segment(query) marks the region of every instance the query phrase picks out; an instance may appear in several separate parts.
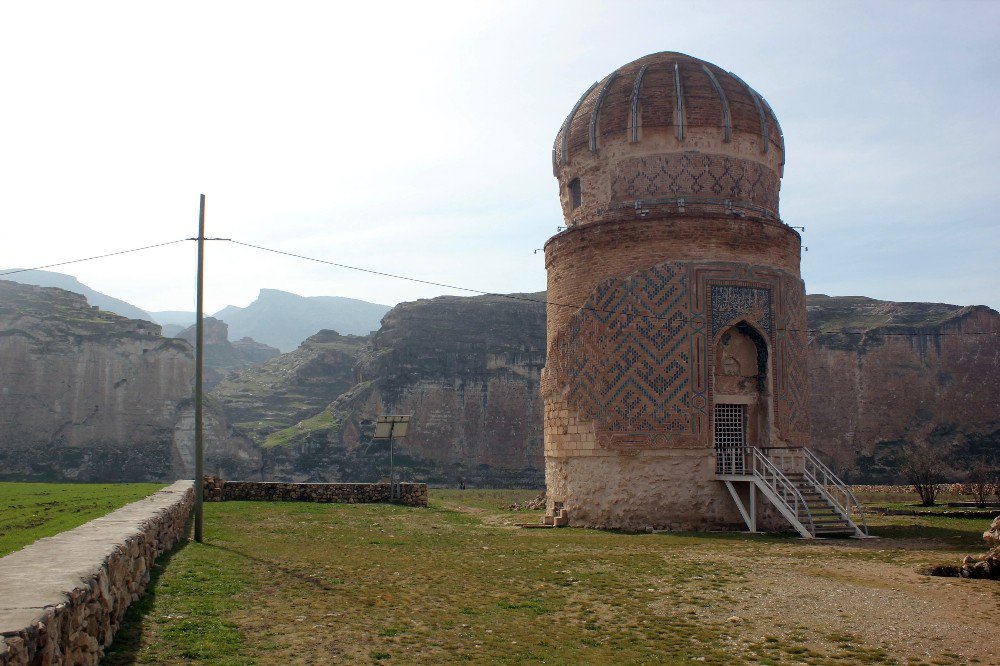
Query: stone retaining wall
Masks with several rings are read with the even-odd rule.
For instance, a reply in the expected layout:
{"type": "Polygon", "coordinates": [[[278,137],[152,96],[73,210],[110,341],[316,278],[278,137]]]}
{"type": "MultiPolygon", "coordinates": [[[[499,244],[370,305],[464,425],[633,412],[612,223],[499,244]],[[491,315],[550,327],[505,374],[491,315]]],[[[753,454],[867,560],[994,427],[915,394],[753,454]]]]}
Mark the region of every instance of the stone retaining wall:
{"type": "Polygon", "coordinates": [[[143,594],[149,581],[151,565],[159,555],[169,550],[184,536],[194,500],[194,481],[179,481],[165,489],[79,527],[38,541],[0,559],[0,666],[27,664],[96,664],[111,641],[127,608],[143,594]]]}
{"type": "Polygon", "coordinates": [[[204,501],[300,501],[338,503],[360,503],[393,502],[409,506],[427,506],[428,498],[427,484],[422,483],[398,483],[400,497],[394,500],[390,499],[390,483],[306,483],[227,481],[212,477],[205,477],[204,501]]]}

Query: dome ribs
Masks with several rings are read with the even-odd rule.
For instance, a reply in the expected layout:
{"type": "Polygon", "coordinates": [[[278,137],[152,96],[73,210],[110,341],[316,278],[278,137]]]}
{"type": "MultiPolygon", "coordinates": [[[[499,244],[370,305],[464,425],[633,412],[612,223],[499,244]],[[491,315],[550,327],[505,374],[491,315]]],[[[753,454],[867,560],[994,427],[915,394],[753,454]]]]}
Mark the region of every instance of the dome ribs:
{"type": "Polygon", "coordinates": [[[718,93],[706,71],[702,69],[702,61],[694,60],[692,61],[676,63],[683,84],[684,108],[683,126],[693,128],[698,127],[719,128],[724,114],[718,93]]]}
{"type": "Polygon", "coordinates": [[[728,143],[731,139],[732,124],[729,105],[726,94],[716,77],[705,63],[701,66],[709,77],[715,88],[719,96],[722,108],[722,120],[724,132],[724,141],[728,143]]]}
{"type": "Polygon", "coordinates": [[[754,134],[761,136],[762,151],[766,153],[768,149],[767,140],[762,130],[766,120],[763,108],[742,80],[732,73],[717,72],[717,78],[726,93],[730,109],[733,131],[754,134]]]}
{"type": "Polygon", "coordinates": [[[589,152],[589,128],[593,111],[596,106],[597,92],[601,82],[599,81],[584,98],[570,124],[568,131],[568,157],[571,162],[583,152],[589,152]]]}
{"type": "Polygon", "coordinates": [[[602,102],[598,130],[598,140],[602,144],[610,140],[628,141],[630,105],[630,99],[634,81],[634,72],[626,69],[617,70],[617,75],[610,85],[602,102]]]}
{"type": "Polygon", "coordinates": [[[640,69],[637,75],[634,83],[630,100],[630,113],[628,127],[629,142],[639,142],[639,130],[640,122],[639,118],[640,104],[640,96],[643,82],[647,69],[648,65],[643,65],[640,69]]]}
{"type": "Polygon", "coordinates": [[[643,85],[639,100],[639,124],[643,131],[654,128],[671,128],[674,124],[674,82],[671,68],[649,64],[643,80],[643,85]]]}
{"type": "Polygon", "coordinates": [[[560,131],[561,137],[560,164],[566,164],[568,161],[568,136],[572,122],[577,112],[585,99],[592,91],[598,85],[599,81],[595,81],[578,100],[571,110],[569,114],[564,122],[560,131]]]}
{"type": "MultiPolygon", "coordinates": [[[[552,148],[553,173],[560,179],[578,177],[604,155],[614,160],[634,152],[680,151],[717,152],[733,155],[757,154],[756,159],[781,174],[784,157],[783,137],[777,119],[767,101],[738,76],[712,63],[681,53],[665,51],[648,55],[621,66],[593,83],[576,102],[557,132],[552,148]]],[[[726,189],[723,184],[712,187],[726,189]]]]}
{"type": "Polygon", "coordinates": [[[608,76],[598,95],[591,115],[589,131],[589,148],[592,153],[596,153],[598,149],[598,136],[597,132],[602,104],[607,92],[611,85],[617,77],[617,72],[614,72],[608,76]]]}
{"type": "Polygon", "coordinates": [[[768,152],[770,143],[768,117],[762,105],[762,97],[738,76],[730,72],[729,75],[740,83],[754,103],[759,116],[759,126],[762,139],[762,148],[764,153],[768,152]]]}
{"type": "Polygon", "coordinates": [[[783,133],[775,113],[764,97],[758,94],[761,102],[767,110],[773,123],[774,124],[777,136],[775,142],[780,150],[782,151],[782,164],[784,164],[784,150],[783,133]]]}

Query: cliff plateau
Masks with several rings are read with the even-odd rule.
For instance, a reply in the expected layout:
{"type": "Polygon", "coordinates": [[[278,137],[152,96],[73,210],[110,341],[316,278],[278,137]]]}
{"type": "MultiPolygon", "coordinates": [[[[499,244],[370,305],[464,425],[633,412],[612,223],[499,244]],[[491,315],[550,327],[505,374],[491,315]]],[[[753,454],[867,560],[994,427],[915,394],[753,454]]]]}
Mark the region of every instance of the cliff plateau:
{"type": "MultiPolygon", "coordinates": [[[[544,292],[512,299],[495,296],[438,298],[397,305],[383,319],[381,329],[368,338],[330,338],[338,349],[335,358],[322,351],[324,332],[295,351],[230,377],[212,393],[236,436],[259,447],[261,478],[305,480],[365,480],[388,476],[386,443],[370,441],[374,418],[383,413],[413,413],[411,434],[396,448],[396,464],[406,478],[450,485],[462,478],[476,485],[539,486],[543,483],[539,378],[546,350],[544,292]]],[[[813,445],[848,479],[857,482],[891,482],[899,479],[899,453],[908,441],[929,440],[941,447],[958,473],[981,451],[1000,451],[1000,418],[996,396],[1000,394],[1000,314],[986,307],[880,301],[866,298],[811,295],[807,299],[811,335],[809,356],[813,445]]]]}
{"type": "Polygon", "coordinates": [[[480,485],[537,487],[543,483],[541,409],[538,381],[545,354],[545,309],[542,303],[491,296],[468,298],[448,296],[397,305],[383,318],[381,330],[367,338],[320,332],[296,351],[223,381],[212,394],[231,424],[234,437],[247,437],[262,447],[262,477],[295,480],[367,480],[389,476],[387,443],[370,441],[376,416],[385,413],[414,414],[408,437],[395,445],[395,469],[405,477],[443,484],[465,480],[480,485]]]}
{"type": "Polygon", "coordinates": [[[179,460],[172,441],[180,403],[190,398],[194,369],[192,347],[185,341],[160,337],[160,327],[147,321],[131,320],[90,306],[84,296],[63,290],[0,281],[0,479],[15,480],[154,481],[172,479],[179,460]]]}

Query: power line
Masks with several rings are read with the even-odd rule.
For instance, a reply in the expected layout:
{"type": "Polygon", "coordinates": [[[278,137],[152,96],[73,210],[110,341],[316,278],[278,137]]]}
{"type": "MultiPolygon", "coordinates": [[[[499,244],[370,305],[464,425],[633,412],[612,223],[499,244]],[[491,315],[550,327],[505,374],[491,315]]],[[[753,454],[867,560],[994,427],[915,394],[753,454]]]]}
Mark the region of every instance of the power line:
{"type": "MultiPolygon", "coordinates": [[[[216,240],[227,240],[235,244],[267,252],[365,273],[488,296],[493,296],[511,300],[527,302],[543,305],[591,311],[597,313],[619,315],[658,320],[678,320],[676,316],[658,315],[647,313],[605,309],[584,305],[569,304],[510,294],[506,294],[442,283],[365,268],[359,267],[266,247],[231,239],[212,239],[216,240]]],[[[935,333],[872,331],[849,331],[845,330],[825,331],[818,329],[795,329],[779,327],[775,330],[790,332],[802,332],[821,335],[859,335],[910,336],[933,335],[949,336],[972,335],[1000,335],[1000,331],[996,332],[939,332],[935,333]]],[[[679,320],[686,324],[690,323],[689,318],[683,317],[679,320]]]]}
{"type": "Polygon", "coordinates": [[[151,249],[183,242],[190,239],[177,239],[177,240],[124,250],[84,258],[76,259],[39,266],[32,268],[19,269],[0,272],[0,276],[38,270],[99,259],[151,249]]]}
{"type": "MultiPolygon", "coordinates": [[[[223,241],[257,250],[369,274],[488,296],[541,305],[582,310],[603,314],[620,315],[662,321],[680,321],[685,324],[692,323],[689,318],[648,313],[606,309],[593,306],[563,303],[513,294],[507,294],[443,283],[335,262],[226,238],[207,238],[204,240],[223,241]]],[[[909,337],[929,335],[942,336],[999,335],[1000,332],[939,332],[931,333],[909,332],[893,332],[880,330],[856,331],[839,330],[833,331],[826,331],[818,329],[795,329],[779,327],[775,330],[790,332],[801,332],[820,335],[860,335],[909,337]]],[[[197,241],[197,238],[183,238],[161,243],[34,267],[0,272],[1,276],[95,260],[167,246],[188,241],[197,241]]]]}

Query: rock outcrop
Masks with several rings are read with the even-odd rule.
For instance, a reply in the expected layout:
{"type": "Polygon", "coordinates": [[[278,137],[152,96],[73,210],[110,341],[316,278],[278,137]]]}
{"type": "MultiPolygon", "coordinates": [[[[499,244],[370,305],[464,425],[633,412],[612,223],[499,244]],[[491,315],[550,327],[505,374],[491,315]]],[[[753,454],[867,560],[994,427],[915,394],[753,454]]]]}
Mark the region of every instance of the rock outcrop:
{"type": "MultiPolygon", "coordinates": [[[[322,331],[297,350],[223,381],[212,394],[231,425],[229,445],[240,451],[242,470],[256,469],[248,478],[323,481],[359,481],[388,476],[386,444],[370,442],[374,417],[383,413],[413,413],[412,433],[396,449],[396,462],[407,478],[434,483],[515,486],[542,485],[542,446],[539,380],[546,350],[544,292],[519,300],[500,297],[446,297],[401,304],[385,315],[381,330],[365,339],[322,331]]],[[[1000,446],[1000,417],[995,408],[1000,386],[1000,314],[988,308],[916,303],[895,303],[864,298],[808,296],[811,337],[809,362],[812,390],[813,445],[852,481],[895,481],[903,444],[923,438],[943,447],[957,469],[978,452],[1000,446]]]]}
{"type": "Polygon", "coordinates": [[[1000,515],[993,520],[989,529],[982,536],[991,549],[987,554],[978,557],[968,556],[964,559],[959,575],[965,578],[977,578],[1000,579],[1000,515]]]}
{"type": "MultiPolygon", "coordinates": [[[[411,434],[395,448],[397,468],[409,479],[450,484],[529,486],[542,484],[542,425],[539,380],[546,347],[544,293],[515,297],[444,297],[401,304],[384,316],[381,329],[370,336],[343,335],[323,329],[288,355],[249,339],[229,343],[226,322],[206,318],[206,376],[213,388],[206,413],[206,470],[233,478],[298,481],[366,481],[388,477],[388,445],[369,439],[376,414],[413,413],[411,434]]],[[[193,475],[193,351],[188,341],[163,338],[157,324],[129,319],[92,307],[83,296],[67,291],[0,281],[0,479],[163,480],[193,475]]],[[[813,446],[852,482],[891,482],[898,479],[901,451],[909,442],[928,441],[945,452],[953,469],[967,468],[971,460],[1000,451],[1000,314],[989,308],[813,295],[808,297],[813,446]]],[[[275,301],[268,292],[258,306],[275,301]]]]}
{"type": "MultiPolygon", "coordinates": [[[[230,342],[228,337],[229,331],[228,324],[212,317],[205,317],[203,321],[203,338],[205,347],[204,366],[204,385],[209,388],[219,383],[229,372],[265,362],[281,354],[278,349],[245,337],[235,342],[230,342]]],[[[176,337],[187,340],[193,347],[196,343],[196,326],[190,326],[179,333],[176,337]]]]}
{"type": "Polygon", "coordinates": [[[412,413],[414,418],[407,438],[395,445],[395,464],[404,479],[457,484],[460,478],[477,485],[538,486],[543,483],[541,402],[538,383],[545,352],[545,310],[538,293],[520,301],[493,296],[471,298],[443,297],[398,305],[383,320],[381,330],[368,339],[325,331],[309,339],[296,351],[223,381],[212,393],[231,425],[231,435],[247,437],[261,447],[261,478],[300,481],[361,481],[389,477],[388,444],[370,441],[375,417],[383,413],[412,413]]]}
{"type": "Polygon", "coordinates": [[[889,483],[898,478],[902,449],[908,444],[924,440],[941,449],[956,469],[968,468],[968,462],[989,451],[1000,452],[1000,413],[997,409],[997,397],[1000,393],[1000,313],[983,306],[961,307],[947,304],[885,302],[861,297],[831,297],[815,294],[807,298],[810,329],[822,331],[812,336],[809,360],[812,400],[812,446],[823,452],[848,479],[856,482],[889,483]]]}
{"type": "Polygon", "coordinates": [[[154,481],[176,478],[172,441],[180,403],[190,397],[194,371],[192,347],[185,341],[160,337],[160,326],[141,320],[131,320],[91,307],[83,296],[67,291],[0,281],[0,479],[9,480],[154,481]]]}
{"type": "Polygon", "coordinates": [[[370,342],[369,338],[351,335],[340,335],[336,331],[322,330],[304,341],[299,348],[256,367],[247,368],[222,381],[212,392],[212,396],[223,406],[228,423],[239,433],[266,447],[281,443],[282,436],[269,437],[320,413],[335,399],[355,384],[354,368],[364,345],[370,342]]]}

